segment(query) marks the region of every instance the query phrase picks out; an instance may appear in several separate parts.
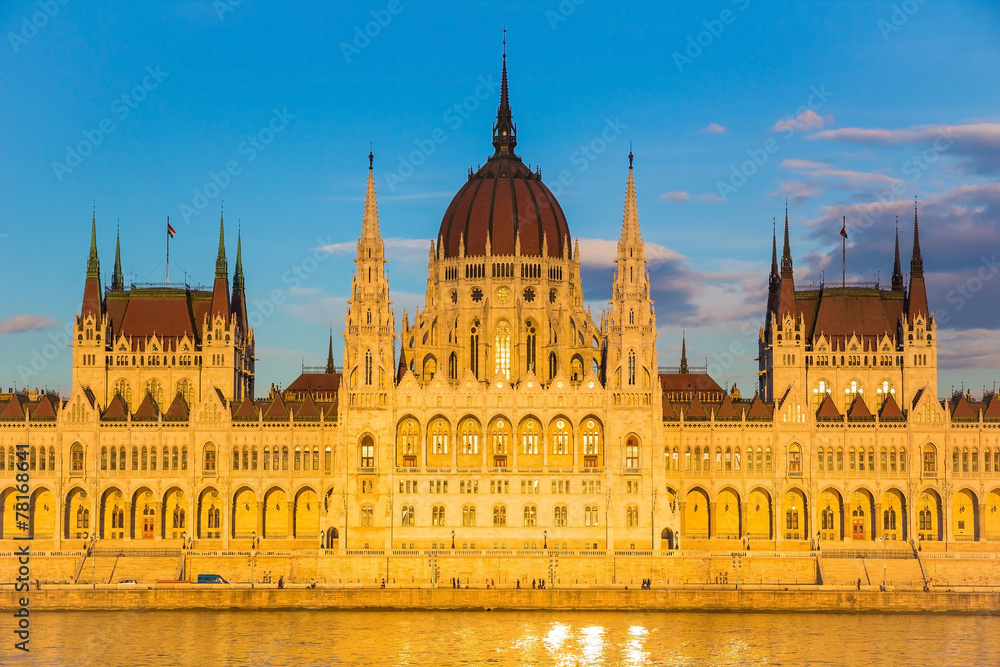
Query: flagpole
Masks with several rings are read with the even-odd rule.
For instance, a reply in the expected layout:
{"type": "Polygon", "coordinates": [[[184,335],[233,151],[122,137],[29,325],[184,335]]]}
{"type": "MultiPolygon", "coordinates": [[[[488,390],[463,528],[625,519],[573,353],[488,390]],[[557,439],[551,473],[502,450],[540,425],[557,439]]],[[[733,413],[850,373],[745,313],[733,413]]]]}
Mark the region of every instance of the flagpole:
{"type": "MultiPolygon", "coordinates": [[[[842,287],[846,287],[846,242],[847,238],[846,234],[842,234],[842,287]]],[[[843,229],[847,230],[846,229],[846,216],[844,216],[843,221],[843,229]]]]}
{"type": "Polygon", "coordinates": [[[169,243],[170,237],[169,228],[170,230],[169,221],[169,216],[167,216],[166,251],[166,282],[169,287],[169,243]]]}

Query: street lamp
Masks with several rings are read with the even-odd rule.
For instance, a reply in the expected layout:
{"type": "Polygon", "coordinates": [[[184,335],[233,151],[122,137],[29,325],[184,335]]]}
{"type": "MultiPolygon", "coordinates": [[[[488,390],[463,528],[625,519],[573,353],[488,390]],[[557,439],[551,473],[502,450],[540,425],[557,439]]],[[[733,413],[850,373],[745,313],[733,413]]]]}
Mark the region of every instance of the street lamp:
{"type": "Polygon", "coordinates": [[[251,569],[251,588],[255,588],[255,577],[254,573],[257,556],[256,552],[251,552],[248,556],[248,564],[251,569]]]}
{"type": "Polygon", "coordinates": [[[736,590],[738,590],[739,582],[739,572],[741,564],[742,555],[734,552],[733,557],[733,566],[736,572],[736,590]]]}
{"type": "Polygon", "coordinates": [[[456,549],[455,548],[455,532],[453,529],[451,532],[451,541],[452,539],[451,546],[452,550],[456,549]]]}
{"type": "Polygon", "coordinates": [[[547,530],[543,532],[543,549],[547,550],[547,530]]]}
{"type": "Polygon", "coordinates": [[[888,538],[888,533],[883,533],[882,539],[883,547],[883,576],[882,589],[884,592],[886,585],[886,575],[887,565],[886,542],[888,538]]]}
{"type": "Polygon", "coordinates": [[[90,536],[90,549],[92,557],[92,580],[94,589],[96,590],[96,560],[97,556],[96,549],[96,543],[98,540],[96,532],[90,536]]]}
{"type": "Polygon", "coordinates": [[[252,549],[256,549],[257,545],[256,538],[256,530],[252,531],[252,543],[251,547],[252,549]]]}
{"type": "Polygon", "coordinates": [[[187,548],[186,531],[182,531],[182,536],[181,534],[182,540],[182,550],[187,548]]]}

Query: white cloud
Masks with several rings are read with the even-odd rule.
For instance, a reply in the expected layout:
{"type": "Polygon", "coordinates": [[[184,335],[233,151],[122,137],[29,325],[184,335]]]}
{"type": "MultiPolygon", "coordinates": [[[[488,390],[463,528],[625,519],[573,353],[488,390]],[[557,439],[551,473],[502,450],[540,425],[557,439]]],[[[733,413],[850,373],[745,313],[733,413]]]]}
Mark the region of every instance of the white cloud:
{"type": "Polygon", "coordinates": [[[663,194],[659,199],[669,201],[676,203],[686,202],[691,196],[688,192],[682,191],[671,191],[663,194]]]}
{"type": "MultiPolygon", "coordinates": [[[[614,266],[618,251],[617,240],[578,238],[580,248],[581,266],[591,268],[606,268],[614,266]]],[[[665,246],[646,241],[645,246],[645,252],[647,261],[652,264],[684,260],[684,256],[665,246]]]]}
{"type": "Polygon", "coordinates": [[[56,327],[60,324],[47,316],[39,316],[31,314],[22,314],[0,320],[0,334],[7,333],[16,333],[32,331],[38,331],[56,327]]]}
{"type": "Polygon", "coordinates": [[[833,115],[821,116],[811,109],[807,109],[796,116],[792,118],[786,118],[778,121],[772,128],[772,132],[802,131],[820,128],[826,123],[835,121],[833,115]]]}
{"type": "Polygon", "coordinates": [[[713,122],[707,126],[698,131],[707,134],[724,134],[728,132],[727,128],[717,123],[713,122]]]}

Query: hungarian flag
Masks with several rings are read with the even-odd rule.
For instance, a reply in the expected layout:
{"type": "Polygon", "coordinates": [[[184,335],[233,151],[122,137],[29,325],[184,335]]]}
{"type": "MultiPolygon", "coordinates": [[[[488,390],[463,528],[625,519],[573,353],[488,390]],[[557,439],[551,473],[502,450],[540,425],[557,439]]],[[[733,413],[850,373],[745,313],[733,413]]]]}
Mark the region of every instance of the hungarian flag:
{"type": "Polygon", "coordinates": [[[842,229],[839,234],[845,239],[847,239],[848,235],[846,231],[846,220],[845,218],[842,229]]]}
{"type": "Polygon", "coordinates": [[[169,237],[172,238],[176,235],[176,230],[171,226],[169,222],[167,224],[167,232],[169,237]]]}

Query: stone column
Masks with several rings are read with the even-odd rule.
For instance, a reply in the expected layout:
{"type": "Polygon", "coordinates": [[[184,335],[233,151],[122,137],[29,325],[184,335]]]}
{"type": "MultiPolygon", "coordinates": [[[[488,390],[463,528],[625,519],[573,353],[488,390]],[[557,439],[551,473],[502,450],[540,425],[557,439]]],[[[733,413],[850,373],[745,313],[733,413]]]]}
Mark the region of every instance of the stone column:
{"type": "Polygon", "coordinates": [[[228,494],[224,492],[220,492],[220,502],[222,506],[221,519],[221,525],[220,529],[222,535],[223,549],[229,549],[229,545],[232,532],[232,515],[234,507],[232,498],[227,498],[228,494]]]}
{"type": "Polygon", "coordinates": [[[876,542],[879,537],[889,532],[884,527],[882,511],[882,503],[879,501],[874,504],[874,514],[872,524],[872,540],[876,542]]]}
{"type": "Polygon", "coordinates": [[[709,540],[716,538],[718,534],[716,517],[717,507],[717,501],[709,500],[707,504],[707,531],[709,540]]]}
{"type": "Polygon", "coordinates": [[[741,539],[745,538],[749,531],[748,515],[749,503],[749,494],[746,499],[740,502],[740,506],[739,510],[740,516],[739,526],[741,539]]]}
{"type": "Polygon", "coordinates": [[[127,526],[124,530],[124,541],[131,541],[132,537],[135,532],[135,517],[132,510],[133,510],[132,503],[129,501],[125,501],[124,506],[124,515],[127,522],[127,526]]]}
{"type": "Polygon", "coordinates": [[[291,538],[295,538],[295,525],[296,505],[296,501],[289,499],[287,501],[288,523],[288,530],[287,537],[291,538]]]}
{"type": "Polygon", "coordinates": [[[264,537],[264,501],[257,501],[256,504],[257,508],[256,531],[257,537],[260,538],[264,537]]]}

